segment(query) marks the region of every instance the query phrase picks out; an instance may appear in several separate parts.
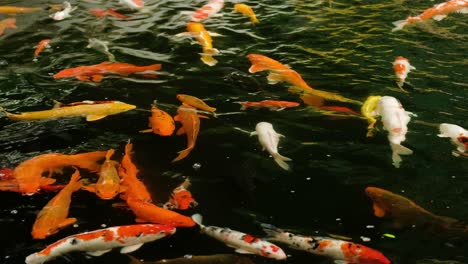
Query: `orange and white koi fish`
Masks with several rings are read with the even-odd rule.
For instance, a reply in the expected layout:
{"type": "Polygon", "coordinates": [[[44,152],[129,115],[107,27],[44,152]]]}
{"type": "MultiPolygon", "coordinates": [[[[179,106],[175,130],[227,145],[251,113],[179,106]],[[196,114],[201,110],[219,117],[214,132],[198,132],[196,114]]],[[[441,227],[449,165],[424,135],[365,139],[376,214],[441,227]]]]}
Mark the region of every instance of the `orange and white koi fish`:
{"type": "Polygon", "coordinates": [[[104,118],[109,115],[117,114],[135,109],[136,106],[117,101],[103,101],[99,102],[89,101],[85,101],[69,106],[64,106],[47,110],[28,112],[24,112],[20,114],[16,114],[10,113],[0,108],[10,120],[25,120],[29,121],[36,120],[52,119],[56,118],[81,116],[86,117],[86,121],[95,121],[104,118]]]}
{"type": "Polygon", "coordinates": [[[118,194],[123,191],[120,186],[120,178],[116,168],[120,163],[109,159],[115,153],[114,149],[109,149],[106,154],[106,159],[102,165],[99,171],[99,178],[96,184],[92,184],[87,186],[84,186],[83,189],[92,192],[96,193],[96,195],[105,200],[112,199],[118,194]]]}
{"type": "Polygon", "coordinates": [[[152,133],[157,134],[163,136],[168,136],[172,135],[175,129],[175,123],[172,117],[166,112],[158,108],[154,105],[152,105],[151,110],[151,117],[149,117],[149,121],[148,126],[152,128],[138,131],[141,133],[149,133],[154,132],[152,133]]]}
{"type": "Polygon", "coordinates": [[[248,108],[267,108],[271,110],[281,111],[282,110],[286,108],[290,108],[299,106],[300,104],[301,103],[287,101],[271,100],[261,100],[263,101],[255,102],[236,102],[242,105],[241,106],[240,110],[245,110],[248,108]]]}
{"type": "Polygon", "coordinates": [[[130,9],[135,10],[139,10],[143,9],[145,5],[143,0],[120,0],[119,2],[120,4],[125,6],[130,9]]]}
{"type": "Polygon", "coordinates": [[[139,172],[136,166],[133,162],[131,158],[132,148],[133,150],[133,144],[127,143],[125,147],[125,152],[118,170],[119,174],[122,179],[122,185],[126,187],[123,193],[120,197],[124,200],[131,199],[139,200],[147,202],[151,202],[152,200],[151,196],[146,187],[137,177],[138,172],[139,172]]]}
{"type": "Polygon", "coordinates": [[[187,209],[196,207],[198,204],[192,196],[191,192],[186,189],[191,185],[189,178],[186,178],[184,182],[173,190],[170,198],[168,202],[166,202],[163,206],[163,208],[172,210],[174,209],[181,210],[185,210],[187,209]]]}
{"type": "Polygon", "coordinates": [[[38,56],[44,49],[52,47],[49,44],[51,40],[52,39],[43,39],[38,43],[34,52],[34,56],[33,61],[37,61],[37,58],[38,56]]]}
{"type": "Polygon", "coordinates": [[[417,16],[411,17],[411,16],[406,19],[393,22],[394,27],[392,31],[402,30],[405,26],[413,23],[425,21],[432,18],[437,21],[444,19],[448,14],[456,12],[464,14],[468,14],[468,0],[448,0],[448,1],[434,5],[432,8],[427,9],[422,13],[417,16]]]}
{"type": "Polygon", "coordinates": [[[92,152],[70,155],[59,153],[42,154],[20,163],[13,171],[14,176],[18,184],[18,191],[25,195],[31,195],[37,192],[43,186],[47,186],[54,183],[56,179],[41,176],[45,172],[49,172],[50,176],[53,172],[57,172],[64,167],[73,166],[89,170],[91,172],[99,171],[100,165],[97,161],[102,159],[105,157],[106,151],[96,151],[92,152]]]}
{"type": "Polygon", "coordinates": [[[374,116],[381,116],[382,124],[383,122],[384,130],[388,130],[388,138],[392,152],[392,158],[393,164],[396,168],[400,168],[400,163],[402,160],[400,155],[409,155],[413,154],[413,151],[401,145],[401,142],[405,141],[406,137],[406,134],[408,130],[407,125],[411,119],[410,115],[414,115],[413,113],[405,111],[405,110],[401,104],[396,98],[389,96],[383,96],[378,100],[376,108],[373,113],[374,116]]]}
{"type": "Polygon", "coordinates": [[[275,161],[281,168],[285,170],[289,170],[290,166],[284,161],[291,161],[291,159],[282,155],[278,153],[278,143],[280,138],[285,136],[277,133],[273,128],[272,124],[267,122],[259,122],[256,126],[256,130],[249,135],[258,135],[259,141],[263,148],[263,150],[267,150],[272,157],[273,157],[275,161]]]}
{"type": "Polygon", "coordinates": [[[110,16],[121,19],[125,19],[127,20],[131,18],[118,12],[113,9],[89,9],[90,12],[97,17],[100,18],[107,16],[110,16]]]}
{"type": "Polygon", "coordinates": [[[176,233],[176,228],[172,226],[153,224],[138,224],[134,225],[116,226],[92,231],[69,236],[59,240],[51,244],[41,251],[34,253],[26,257],[25,264],[41,264],[68,253],[78,251],[85,252],[89,255],[95,256],[99,256],[108,252],[115,248],[121,247],[120,253],[124,254],[132,252],[137,250],[145,243],[151,242],[176,233]]]}
{"type": "Polygon", "coordinates": [[[187,27],[188,33],[195,37],[202,46],[202,51],[203,51],[202,55],[200,59],[206,64],[210,66],[216,65],[218,61],[212,57],[220,52],[215,48],[213,48],[212,39],[210,34],[201,23],[195,22],[188,22],[187,27]]]}
{"type": "Polygon", "coordinates": [[[21,13],[29,13],[44,10],[43,8],[30,8],[26,7],[10,6],[0,6],[0,13],[3,14],[15,15],[21,13]]]}
{"type": "Polygon", "coordinates": [[[127,76],[131,74],[139,74],[145,77],[155,78],[157,75],[148,72],[156,71],[161,69],[161,64],[156,64],[144,66],[138,66],[126,63],[112,62],[102,62],[102,63],[94,65],[74,67],[74,68],[65,69],[53,75],[53,79],[74,77],[81,81],[91,81],[98,82],[102,81],[104,75],[114,75],[127,76]]]}
{"type": "Polygon", "coordinates": [[[147,222],[163,224],[179,227],[190,227],[195,226],[195,222],[191,218],[170,210],[165,209],[156,205],[152,203],[140,200],[134,199],[130,197],[130,198],[126,200],[128,206],[132,210],[136,217],[135,222],[147,222]]]}
{"type": "Polygon", "coordinates": [[[234,12],[239,12],[243,14],[245,16],[249,17],[253,25],[254,25],[257,23],[259,23],[259,21],[257,18],[255,13],[251,7],[245,4],[235,4],[234,7],[234,12]]]}
{"type": "Polygon", "coordinates": [[[68,184],[50,200],[37,216],[32,229],[32,237],[35,239],[44,239],[48,236],[55,234],[61,229],[73,224],[78,220],[75,218],[68,218],[70,202],[72,193],[78,190],[82,187],[82,182],[80,181],[80,173],[76,168],[68,184]]]}
{"type": "Polygon", "coordinates": [[[373,114],[377,106],[377,104],[381,96],[369,96],[366,100],[361,107],[361,113],[368,122],[368,131],[366,136],[368,137],[372,137],[373,136],[376,129],[375,126],[377,120],[373,114]]]}
{"type": "Polygon", "coordinates": [[[201,21],[210,17],[217,13],[223,8],[224,4],[224,0],[210,0],[207,4],[196,10],[191,16],[191,20],[197,22],[201,21]]]}
{"type": "Polygon", "coordinates": [[[70,13],[74,11],[78,7],[72,7],[70,3],[67,1],[66,1],[62,3],[63,9],[64,10],[62,10],[50,15],[51,18],[58,21],[63,20],[66,18],[71,17],[70,13]]]}
{"type": "Polygon", "coordinates": [[[316,236],[302,236],[287,232],[272,225],[262,223],[263,230],[268,234],[267,240],[279,242],[283,243],[294,249],[301,250],[317,255],[329,257],[335,260],[335,263],[360,264],[391,264],[390,260],[384,256],[381,252],[363,245],[333,238],[316,236]]]}
{"type": "Polygon", "coordinates": [[[237,253],[244,254],[255,254],[261,256],[278,260],[283,260],[287,258],[286,254],[284,252],[281,248],[274,244],[260,238],[255,237],[251,235],[231,229],[214,226],[206,226],[202,224],[202,217],[199,213],[192,216],[192,217],[196,223],[200,226],[201,233],[205,234],[225,243],[228,246],[234,248],[237,253]]]}
{"type": "Polygon", "coordinates": [[[200,117],[204,117],[199,115],[198,116],[196,109],[191,107],[182,105],[178,108],[177,113],[178,113],[174,118],[175,121],[181,122],[182,126],[177,132],[176,135],[182,135],[184,132],[187,136],[187,148],[183,150],[178,152],[179,154],[172,162],[178,161],[188,156],[193,149],[194,149],[195,145],[198,135],[200,127],[200,117]]]}
{"type": "Polygon", "coordinates": [[[439,127],[440,132],[439,137],[449,137],[451,140],[452,144],[453,144],[457,147],[456,151],[451,152],[455,156],[459,156],[461,153],[462,155],[466,152],[468,152],[468,144],[467,139],[468,135],[468,131],[462,127],[459,126],[454,124],[442,123],[439,127]]]}
{"type": "Polygon", "coordinates": [[[408,74],[411,70],[415,70],[416,68],[409,63],[408,59],[405,58],[401,56],[397,56],[399,57],[396,57],[393,63],[393,67],[395,74],[397,78],[398,79],[397,84],[400,89],[402,89],[408,74]]]}
{"type": "Polygon", "coordinates": [[[0,35],[3,35],[5,31],[5,29],[9,28],[14,29],[16,29],[17,28],[16,23],[16,18],[8,18],[0,21],[0,35]]]}
{"type": "Polygon", "coordinates": [[[183,104],[202,110],[209,112],[213,112],[212,113],[216,111],[216,108],[212,107],[211,107],[208,105],[202,100],[194,96],[183,94],[177,94],[176,96],[178,100],[182,102],[183,104]]]}

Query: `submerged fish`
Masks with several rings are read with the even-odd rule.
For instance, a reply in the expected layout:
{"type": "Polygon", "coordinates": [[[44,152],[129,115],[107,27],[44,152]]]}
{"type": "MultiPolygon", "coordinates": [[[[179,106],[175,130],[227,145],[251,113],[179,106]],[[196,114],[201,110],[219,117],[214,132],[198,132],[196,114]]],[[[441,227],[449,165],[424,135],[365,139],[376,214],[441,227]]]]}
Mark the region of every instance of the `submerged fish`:
{"type": "Polygon", "coordinates": [[[241,102],[236,102],[242,105],[240,109],[241,110],[245,110],[248,108],[267,108],[271,110],[281,111],[282,110],[286,108],[290,108],[299,106],[300,104],[301,103],[287,101],[271,100],[261,100],[263,101],[255,102],[247,102],[249,101],[241,102]]]}
{"type": "Polygon", "coordinates": [[[377,129],[375,127],[377,120],[373,114],[377,106],[377,104],[381,96],[368,96],[366,100],[361,107],[361,114],[367,119],[368,123],[368,127],[367,129],[368,131],[366,136],[368,137],[372,137],[377,129]]]}
{"type": "Polygon", "coordinates": [[[284,161],[290,161],[291,159],[282,155],[278,153],[278,144],[280,137],[284,137],[284,135],[279,134],[273,129],[273,125],[267,122],[259,122],[255,127],[255,131],[249,134],[252,136],[257,134],[259,142],[260,140],[260,145],[262,145],[263,150],[267,150],[276,162],[281,168],[285,170],[290,170],[289,165],[284,161]]]}
{"type": "Polygon", "coordinates": [[[194,37],[195,37],[202,47],[203,52],[201,58],[202,62],[210,66],[216,65],[218,61],[212,57],[220,52],[213,47],[211,35],[205,28],[202,23],[194,22],[187,22],[187,31],[194,37]]]}
{"type": "Polygon", "coordinates": [[[98,51],[107,55],[110,62],[114,62],[115,60],[115,56],[111,53],[110,52],[108,46],[109,42],[100,40],[96,38],[92,38],[88,39],[88,44],[86,47],[88,48],[92,48],[98,51]]]}
{"type": "Polygon", "coordinates": [[[8,18],[0,21],[0,35],[3,35],[5,31],[5,29],[9,28],[14,29],[16,29],[17,28],[16,23],[16,18],[8,18]]]}
{"type": "Polygon", "coordinates": [[[254,25],[260,22],[259,21],[257,18],[255,13],[251,7],[245,4],[239,3],[234,5],[234,12],[239,12],[243,14],[245,16],[249,17],[253,25],[254,25]]]}
{"type": "Polygon", "coordinates": [[[71,17],[70,13],[74,11],[78,7],[72,7],[70,3],[67,1],[66,1],[62,3],[63,9],[63,10],[50,15],[51,18],[58,21],[62,20],[66,18],[71,17]]]}
{"type": "Polygon", "coordinates": [[[43,39],[38,43],[34,52],[34,56],[33,61],[37,61],[37,58],[40,53],[46,48],[50,48],[51,46],[49,44],[51,40],[52,39],[43,39]]]}
{"type": "Polygon", "coordinates": [[[113,17],[121,19],[130,19],[130,17],[122,14],[112,9],[89,9],[89,11],[97,17],[113,16],[113,17]]]}

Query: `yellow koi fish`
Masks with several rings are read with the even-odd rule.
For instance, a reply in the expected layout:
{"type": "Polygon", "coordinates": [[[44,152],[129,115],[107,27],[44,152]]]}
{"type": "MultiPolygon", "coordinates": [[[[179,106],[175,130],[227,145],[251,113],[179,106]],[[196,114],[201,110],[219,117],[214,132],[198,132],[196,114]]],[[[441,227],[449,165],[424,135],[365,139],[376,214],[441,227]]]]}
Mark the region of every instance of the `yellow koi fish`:
{"type": "Polygon", "coordinates": [[[216,110],[216,108],[212,107],[211,107],[208,105],[202,100],[194,96],[183,94],[177,94],[176,96],[178,100],[182,102],[183,104],[188,105],[201,110],[214,113],[216,110]]]}
{"type": "Polygon", "coordinates": [[[376,109],[378,101],[381,97],[382,96],[369,96],[364,103],[361,108],[361,113],[368,121],[368,128],[367,137],[371,137],[373,136],[376,129],[374,126],[377,121],[375,117],[371,113],[376,109]]]}
{"type": "Polygon", "coordinates": [[[21,13],[29,13],[44,10],[43,8],[30,8],[26,7],[8,6],[0,6],[0,13],[4,14],[15,15],[21,13]]]}
{"type": "Polygon", "coordinates": [[[245,16],[249,17],[253,25],[254,25],[257,23],[259,23],[259,21],[256,16],[252,8],[249,6],[245,4],[235,4],[233,12],[237,12],[241,13],[245,16]]]}
{"type": "Polygon", "coordinates": [[[212,41],[212,39],[209,32],[204,28],[203,24],[196,22],[188,22],[187,24],[187,28],[188,32],[192,34],[202,46],[203,48],[203,53],[201,57],[201,60],[206,64],[210,66],[212,66],[216,65],[218,61],[211,56],[216,55],[220,52],[217,49],[213,48],[212,41]]]}

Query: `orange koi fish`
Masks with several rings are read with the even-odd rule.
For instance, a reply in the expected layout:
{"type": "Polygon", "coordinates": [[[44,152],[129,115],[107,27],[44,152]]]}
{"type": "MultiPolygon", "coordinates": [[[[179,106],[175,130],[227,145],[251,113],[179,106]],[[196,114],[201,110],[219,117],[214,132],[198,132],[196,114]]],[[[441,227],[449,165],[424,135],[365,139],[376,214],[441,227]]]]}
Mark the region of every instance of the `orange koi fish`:
{"type": "Polygon", "coordinates": [[[161,110],[154,105],[152,105],[151,110],[151,117],[149,117],[149,122],[148,126],[152,128],[138,131],[141,133],[149,133],[154,132],[152,133],[157,134],[163,136],[168,136],[172,135],[175,129],[175,123],[172,117],[166,112],[162,110],[161,110]]]}
{"type": "Polygon", "coordinates": [[[172,162],[178,161],[188,156],[195,146],[196,140],[199,132],[200,124],[200,120],[195,108],[185,106],[181,105],[177,110],[178,114],[173,119],[182,123],[182,127],[178,130],[176,134],[180,135],[184,133],[187,135],[187,148],[183,150],[178,152],[179,154],[172,162]]]}
{"type": "Polygon", "coordinates": [[[96,195],[105,200],[112,199],[118,194],[123,191],[120,187],[120,178],[116,168],[120,163],[109,159],[115,153],[114,149],[109,149],[106,154],[106,159],[101,166],[99,173],[99,178],[96,184],[92,184],[88,186],[83,187],[83,189],[92,192],[96,193],[96,195]]]}
{"type": "Polygon", "coordinates": [[[206,64],[212,66],[216,65],[218,61],[212,57],[220,53],[217,49],[213,48],[212,39],[210,34],[201,23],[195,22],[187,22],[187,28],[188,32],[197,39],[197,40],[202,46],[203,53],[200,59],[206,64]]]}
{"type": "Polygon", "coordinates": [[[0,35],[3,35],[5,31],[5,29],[9,28],[14,29],[16,29],[17,28],[16,23],[16,18],[6,18],[8,19],[1,20],[0,23],[0,35]]]}
{"type": "Polygon", "coordinates": [[[43,10],[45,9],[39,8],[30,8],[26,7],[8,6],[0,6],[0,13],[12,15],[15,15],[21,13],[29,13],[43,10]]]}
{"type": "Polygon", "coordinates": [[[38,43],[34,52],[34,57],[33,61],[37,61],[37,58],[40,53],[46,48],[50,48],[51,46],[49,44],[51,40],[52,39],[43,39],[38,43]]]}
{"type": "Polygon", "coordinates": [[[54,183],[55,179],[41,176],[44,172],[48,172],[49,176],[66,166],[73,166],[89,170],[89,171],[94,172],[99,171],[100,165],[97,161],[102,159],[106,156],[106,151],[97,151],[93,152],[70,155],[58,153],[43,154],[32,158],[21,163],[14,169],[13,173],[18,185],[18,191],[26,195],[31,195],[35,193],[44,186],[50,185],[54,183]]]}
{"type": "Polygon", "coordinates": [[[198,21],[200,21],[208,18],[219,12],[222,9],[224,5],[224,0],[210,0],[207,4],[196,10],[191,16],[192,21],[200,22],[198,21]]]}
{"type": "Polygon", "coordinates": [[[189,217],[185,216],[173,211],[162,208],[154,204],[144,201],[130,198],[126,201],[129,207],[137,217],[135,221],[138,222],[149,222],[154,223],[165,224],[177,227],[191,227],[195,225],[195,222],[189,217]]]}
{"type": "Polygon", "coordinates": [[[149,74],[148,72],[156,71],[161,69],[161,64],[155,64],[144,66],[138,66],[131,64],[127,63],[111,62],[104,62],[95,65],[81,66],[73,68],[65,69],[53,75],[53,79],[74,77],[81,81],[89,81],[98,82],[102,81],[104,75],[114,75],[127,76],[131,74],[138,74],[145,77],[150,77],[154,78],[157,76],[153,73],[149,74]]]}
{"type": "Polygon", "coordinates": [[[211,107],[208,105],[202,100],[194,96],[183,94],[177,94],[176,98],[184,104],[201,110],[203,110],[209,112],[215,112],[216,110],[216,108],[211,107]]]}
{"type": "Polygon", "coordinates": [[[254,25],[260,22],[259,21],[256,16],[252,8],[249,6],[245,4],[235,4],[234,7],[234,12],[239,12],[243,14],[245,16],[249,17],[253,25],[254,25]]]}
{"type": "Polygon", "coordinates": [[[281,111],[282,110],[286,108],[290,108],[299,106],[300,104],[301,103],[285,101],[271,100],[261,100],[263,101],[255,102],[236,102],[242,105],[240,109],[241,110],[245,110],[248,108],[267,108],[271,110],[281,111]]]}
{"type": "Polygon", "coordinates": [[[448,1],[435,5],[431,8],[425,10],[424,12],[417,16],[411,17],[411,16],[406,19],[393,22],[393,24],[395,27],[392,31],[402,30],[405,26],[413,23],[425,21],[432,18],[437,21],[444,19],[448,14],[456,12],[466,14],[468,13],[468,0],[448,0],[448,1]]]}
{"type": "Polygon", "coordinates": [[[171,197],[168,202],[163,205],[163,208],[173,210],[173,209],[184,210],[196,207],[198,204],[192,196],[191,192],[186,189],[191,185],[189,178],[186,178],[184,182],[179,186],[175,188],[172,192],[171,197]]]}
{"type": "Polygon", "coordinates": [[[37,216],[32,229],[32,237],[35,239],[43,239],[58,232],[59,230],[75,223],[78,219],[74,218],[68,218],[69,208],[71,201],[71,197],[72,193],[78,190],[82,187],[82,183],[80,180],[80,172],[76,168],[68,184],[49,201],[45,207],[41,210],[37,216]]]}
{"type": "Polygon", "coordinates": [[[393,67],[395,74],[397,78],[398,79],[397,84],[400,89],[402,89],[404,83],[410,70],[415,70],[416,68],[409,63],[408,59],[405,58],[401,56],[397,56],[399,57],[396,57],[393,63],[393,67]]]}
{"type": "Polygon", "coordinates": [[[97,17],[100,18],[107,16],[110,16],[121,19],[126,19],[126,20],[130,19],[130,17],[122,14],[112,9],[89,9],[90,12],[97,17]]]}
{"type": "Polygon", "coordinates": [[[122,185],[126,187],[126,189],[120,197],[125,200],[130,199],[128,198],[147,202],[152,202],[151,196],[146,187],[141,181],[137,178],[138,170],[134,163],[132,162],[131,157],[132,149],[134,144],[127,143],[125,147],[125,154],[122,159],[121,163],[118,170],[119,174],[122,179],[122,185]]]}
{"type": "Polygon", "coordinates": [[[117,101],[104,101],[100,102],[88,101],[82,101],[84,102],[73,103],[69,105],[66,105],[47,110],[28,112],[24,112],[20,114],[12,114],[0,108],[0,111],[3,111],[7,117],[13,120],[26,120],[28,121],[49,119],[66,117],[85,116],[87,121],[94,121],[99,120],[108,116],[132,110],[136,108],[136,106],[117,101]]]}
{"type": "Polygon", "coordinates": [[[139,249],[145,243],[154,241],[173,234],[176,232],[176,228],[172,226],[153,224],[135,224],[137,225],[116,226],[92,231],[69,236],[59,240],[51,244],[41,251],[34,253],[26,257],[25,264],[41,264],[65,254],[72,252],[80,251],[85,252],[89,255],[98,256],[108,252],[114,248],[121,247],[120,253],[124,254],[132,252],[139,249]]]}
{"type": "Polygon", "coordinates": [[[321,110],[337,112],[345,113],[358,116],[361,116],[361,114],[347,107],[335,106],[319,106],[320,111],[321,110]]]}

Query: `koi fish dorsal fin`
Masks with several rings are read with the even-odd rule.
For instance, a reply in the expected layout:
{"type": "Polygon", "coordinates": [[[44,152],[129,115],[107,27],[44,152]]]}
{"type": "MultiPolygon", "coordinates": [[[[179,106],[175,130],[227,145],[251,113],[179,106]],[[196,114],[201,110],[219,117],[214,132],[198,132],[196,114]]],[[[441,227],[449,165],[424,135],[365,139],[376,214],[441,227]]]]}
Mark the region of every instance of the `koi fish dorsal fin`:
{"type": "Polygon", "coordinates": [[[375,203],[373,205],[374,215],[377,217],[384,217],[386,213],[384,209],[383,209],[375,203]]]}
{"type": "Polygon", "coordinates": [[[86,115],[86,120],[89,121],[94,121],[102,119],[106,117],[108,115],[88,115],[87,117],[86,115]]]}

